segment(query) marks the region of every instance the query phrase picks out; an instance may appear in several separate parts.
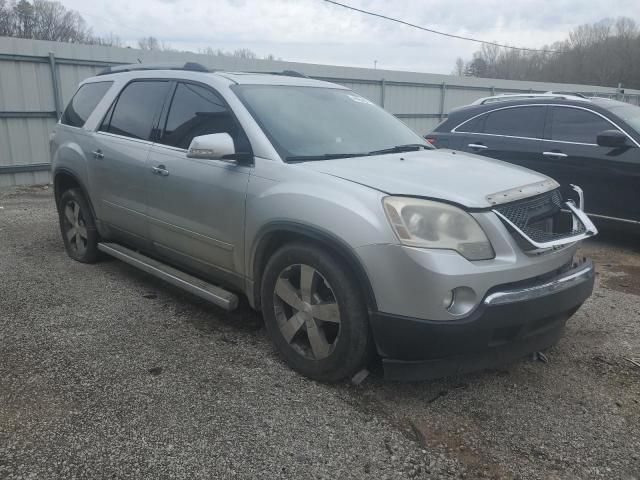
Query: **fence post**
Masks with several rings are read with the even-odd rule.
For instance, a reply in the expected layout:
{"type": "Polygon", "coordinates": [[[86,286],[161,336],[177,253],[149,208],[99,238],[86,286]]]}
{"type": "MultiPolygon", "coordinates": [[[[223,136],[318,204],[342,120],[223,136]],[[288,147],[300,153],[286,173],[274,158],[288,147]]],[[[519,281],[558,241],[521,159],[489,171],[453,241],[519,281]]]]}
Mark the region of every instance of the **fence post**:
{"type": "Polygon", "coordinates": [[[446,82],[442,82],[441,87],[440,109],[439,114],[439,118],[441,122],[444,118],[445,110],[446,87],[446,82]]]}
{"type": "Polygon", "coordinates": [[[49,62],[51,70],[52,78],[52,84],[54,100],[55,109],[57,114],[58,119],[62,116],[62,107],[61,96],[59,86],[59,79],[54,52],[49,52],[49,62]]]}
{"type": "Polygon", "coordinates": [[[381,86],[381,107],[384,108],[385,108],[386,86],[386,82],[384,78],[382,78],[380,82],[381,86]]]}

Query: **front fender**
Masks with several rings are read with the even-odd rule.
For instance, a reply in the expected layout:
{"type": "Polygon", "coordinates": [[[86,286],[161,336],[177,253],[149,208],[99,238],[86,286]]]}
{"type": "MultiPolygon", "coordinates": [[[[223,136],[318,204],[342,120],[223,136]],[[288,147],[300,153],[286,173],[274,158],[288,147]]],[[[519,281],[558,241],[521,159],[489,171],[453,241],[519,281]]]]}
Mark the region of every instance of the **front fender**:
{"type": "Polygon", "coordinates": [[[245,275],[251,281],[256,280],[256,267],[261,243],[267,234],[277,231],[292,232],[328,244],[350,263],[351,268],[361,280],[368,282],[368,275],[366,267],[358,256],[355,249],[363,245],[397,243],[396,237],[388,223],[382,207],[383,193],[348,181],[320,173],[299,169],[292,165],[270,162],[265,166],[256,161],[256,172],[250,179],[247,198],[245,238],[245,275]]]}

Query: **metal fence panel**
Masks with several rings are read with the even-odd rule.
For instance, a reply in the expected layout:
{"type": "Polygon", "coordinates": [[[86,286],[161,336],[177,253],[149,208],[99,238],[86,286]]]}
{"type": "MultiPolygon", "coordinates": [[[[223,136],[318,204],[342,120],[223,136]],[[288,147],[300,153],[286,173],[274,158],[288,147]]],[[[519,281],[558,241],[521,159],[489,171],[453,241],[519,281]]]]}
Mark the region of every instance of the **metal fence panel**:
{"type": "Polygon", "coordinates": [[[344,86],[353,90],[364,97],[373,102],[379,105],[382,105],[381,85],[374,83],[361,83],[355,82],[341,81],[337,82],[344,86]]]}
{"type": "Polygon", "coordinates": [[[0,37],[0,186],[41,183],[49,180],[48,164],[49,160],[48,137],[55,124],[55,119],[74,93],[80,81],[95,74],[108,65],[126,63],[195,61],[213,69],[233,71],[279,72],[285,70],[295,70],[312,77],[342,84],[387,109],[420,135],[428,132],[444,118],[451,109],[468,104],[481,97],[501,93],[541,92],[555,90],[582,92],[592,95],[616,98],[638,105],[640,101],[640,90],[627,90],[621,99],[614,88],[591,86],[474,78],[420,73],[249,59],[181,52],[150,52],[133,49],[71,44],[0,37]]]}

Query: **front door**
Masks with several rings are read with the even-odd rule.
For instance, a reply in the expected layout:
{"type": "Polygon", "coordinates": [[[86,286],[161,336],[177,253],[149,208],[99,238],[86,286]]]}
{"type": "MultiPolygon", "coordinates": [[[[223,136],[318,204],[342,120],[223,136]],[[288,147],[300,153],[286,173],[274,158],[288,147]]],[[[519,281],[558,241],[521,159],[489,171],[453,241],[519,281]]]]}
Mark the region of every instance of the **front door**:
{"type": "Polygon", "coordinates": [[[233,276],[242,271],[243,258],[245,200],[251,167],[222,160],[204,160],[187,158],[186,153],[191,140],[196,136],[214,133],[229,133],[234,139],[237,151],[247,151],[247,142],[237,122],[220,96],[209,87],[194,83],[180,82],[175,88],[168,113],[162,121],[164,125],[159,141],[152,146],[147,165],[147,172],[150,178],[148,202],[149,230],[155,248],[162,256],[187,267],[220,277],[233,276]]]}
{"type": "Polygon", "coordinates": [[[545,170],[565,187],[570,184],[578,184],[585,191],[585,210],[591,214],[630,220],[640,220],[640,205],[637,200],[640,181],[640,149],[629,139],[629,146],[618,148],[597,146],[597,134],[605,130],[617,129],[614,125],[600,115],[583,108],[567,106],[554,106],[550,112],[551,116],[541,154],[541,160],[545,165],[545,170]]]}

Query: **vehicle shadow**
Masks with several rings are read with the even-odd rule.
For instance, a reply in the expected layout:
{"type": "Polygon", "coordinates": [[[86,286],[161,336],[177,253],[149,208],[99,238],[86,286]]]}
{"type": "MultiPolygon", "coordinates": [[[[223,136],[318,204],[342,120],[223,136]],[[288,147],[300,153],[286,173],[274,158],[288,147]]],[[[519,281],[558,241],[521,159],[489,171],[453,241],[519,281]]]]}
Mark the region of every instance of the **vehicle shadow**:
{"type": "Polygon", "coordinates": [[[162,302],[164,308],[172,310],[173,314],[179,317],[202,333],[209,334],[219,331],[257,332],[263,328],[263,322],[262,315],[251,308],[245,296],[240,294],[238,307],[233,311],[229,312],[200,298],[199,297],[163,281],[134,267],[107,256],[102,263],[110,269],[117,270],[118,275],[126,276],[139,287],[141,301],[155,301],[162,302]]]}

